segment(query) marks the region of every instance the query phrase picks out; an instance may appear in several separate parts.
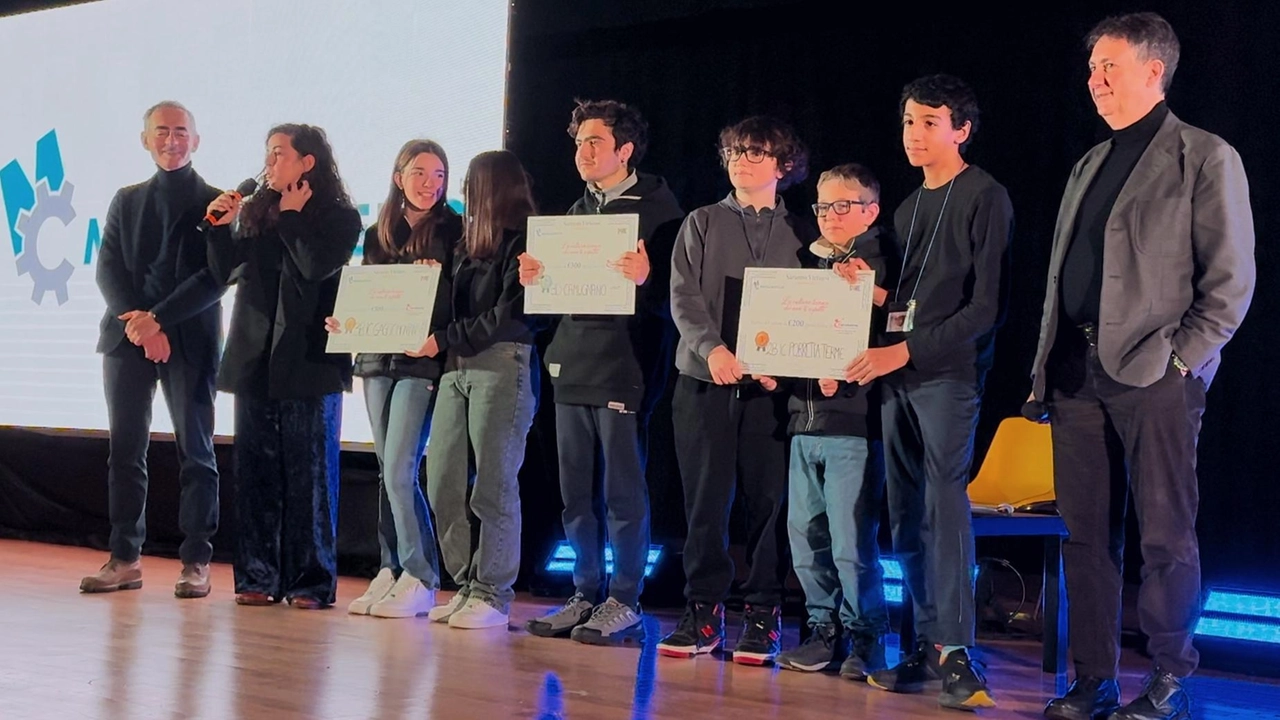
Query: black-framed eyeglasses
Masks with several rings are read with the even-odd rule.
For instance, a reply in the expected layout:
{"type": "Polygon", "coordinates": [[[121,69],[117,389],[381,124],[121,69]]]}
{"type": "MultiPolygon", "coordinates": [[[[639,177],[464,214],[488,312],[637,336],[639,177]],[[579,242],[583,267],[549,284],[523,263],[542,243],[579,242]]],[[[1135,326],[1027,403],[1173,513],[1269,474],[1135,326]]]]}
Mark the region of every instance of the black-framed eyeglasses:
{"type": "Polygon", "coordinates": [[[771,153],[764,148],[759,146],[745,146],[739,145],[731,147],[721,147],[720,154],[726,163],[731,162],[745,155],[748,162],[755,164],[762,163],[771,153]]]}
{"type": "Polygon", "coordinates": [[[863,201],[840,200],[830,203],[815,203],[811,206],[814,213],[817,217],[824,217],[829,210],[833,210],[838,215],[844,215],[850,212],[854,205],[865,206],[872,204],[870,201],[863,201]]]}

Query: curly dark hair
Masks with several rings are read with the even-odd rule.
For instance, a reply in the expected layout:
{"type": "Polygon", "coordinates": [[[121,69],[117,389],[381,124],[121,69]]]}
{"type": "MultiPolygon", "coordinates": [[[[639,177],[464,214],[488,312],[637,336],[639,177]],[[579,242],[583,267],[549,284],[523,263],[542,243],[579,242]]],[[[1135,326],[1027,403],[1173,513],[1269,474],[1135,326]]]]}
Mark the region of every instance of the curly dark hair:
{"type": "Polygon", "coordinates": [[[785,173],[778,183],[779,192],[802,181],[808,176],[808,149],[789,124],[770,116],[752,116],[724,129],[720,132],[718,149],[722,165],[727,167],[728,163],[723,154],[724,149],[740,145],[757,145],[768,149],[769,153],[777,160],[778,168],[785,173]]]}
{"type": "Polygon", "coordinates": [[[624,103],[612,100],[592,101],[574,100],[577,104],[572,113],[571,121],[567,129],[569,135],[575,138],[581,124],[591,119],[600,119],[612,132],[615,139],[615,150],[628,143],[633,144],[633,151],[626,164],[629,170],[642,160],[647,150],[648,142],[648,124],[639,111],[624,103]]]}
{"type": "Polygon", "coordinates": [[[961,129],[966,122],[972,123],[968,137],[959,149],[964,151],[978,131],[980,112],[975,93],[967,83],[956,77],[944,74],[936,74],[919,78],[905,85],[900,100],[899,117],[905,112],[905,105],[908,100],[931,107],[938,108],[946,107],[950,111],[953,129],[961,129]]]}
{"type": "Polygon", "coordinates": [[[1123,39],[1133,46],[1139,59],[1144,62],[1153,59],[1159,59],[1164,65],[1164,74],[1162,78],[1162,89],[1167,91],[1177,68],[1180,56],[1180,43],[1171,25],[1161,16],[1152,12],[1141,12],[1109,17],[1099,22],[1086,37],[1086,50],[1090,52],[1102,36],[1123,39]]]}
{"type": "MultiPolygon", "coordinates": [[[[302,175],[300,179],[308,182],[313,196],[308,202],[350,208],[354,205],[340,176],[332,148],[323,129],[317,126],[290,123],[274,126],[267,134],[268,141],[273,135],[282,134],[288,136],[294,149],[302,156],[312,155],[315,159],[314,167],[302,175]]],[[[280,193],[264,186],[245,201],[239,216],[239,234],[244,237],[258,236],[274,228],[278,219],[280,193]]]]}

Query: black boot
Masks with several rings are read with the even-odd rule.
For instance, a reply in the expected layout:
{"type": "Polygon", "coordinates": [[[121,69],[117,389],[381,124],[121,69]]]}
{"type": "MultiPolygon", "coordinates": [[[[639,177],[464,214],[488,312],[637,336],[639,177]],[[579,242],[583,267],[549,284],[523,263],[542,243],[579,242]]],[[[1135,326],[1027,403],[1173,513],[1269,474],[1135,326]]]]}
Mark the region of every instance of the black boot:
{"type": "Polygon", "coordinates": [[[1116,680],[1085,676],[1076,679],[1063,697],[1053,699],[1047,705],[1044,711],[1044,716],[1058,720],[1106,720],[1119,706],[1119,686],[1116,680]]]}
{"type": "Polygon", "coordinates": [[[1131,702],[1111,715],[1109,720],[1188,720],[1192,717],[1190,698],[1179,679],[1157,667],[1147,681],[1141,694],[1131,702]]]}

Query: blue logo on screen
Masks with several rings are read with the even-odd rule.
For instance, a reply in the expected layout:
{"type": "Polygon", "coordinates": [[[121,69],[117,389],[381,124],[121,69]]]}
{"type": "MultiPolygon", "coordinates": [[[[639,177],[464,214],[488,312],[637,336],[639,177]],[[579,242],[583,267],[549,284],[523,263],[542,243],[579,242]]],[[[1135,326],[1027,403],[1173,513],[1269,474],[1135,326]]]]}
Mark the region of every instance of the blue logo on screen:
{"type": "MultiPolygon", "coordinates": [[[[36,142],[35,174],[31,180],[15,158],[0,168],[0,188],[6,212],[5,218],[9,232],[18,276],[29,276],[33,282],[32,301],[39,306],[47,293],[53,293],[59,306],[68,302],[68,282],[75,268],[66,257],[52,267],[44,265],[37,254],[41,231],[49,221],[55,220],[68,227],[77,215],[73,205],[74,186],[64,178],[64,167],[55,129],[51,130],[36,142]]],[[[90,220],[90,235],[98,234],[97,222],[90,220]]]]}

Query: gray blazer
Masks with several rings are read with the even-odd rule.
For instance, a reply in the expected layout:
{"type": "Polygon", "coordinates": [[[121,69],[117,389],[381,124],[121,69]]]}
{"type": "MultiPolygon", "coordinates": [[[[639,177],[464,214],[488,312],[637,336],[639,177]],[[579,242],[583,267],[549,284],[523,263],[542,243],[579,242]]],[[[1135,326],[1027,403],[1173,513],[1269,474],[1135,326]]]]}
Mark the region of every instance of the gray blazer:
{"type": "MultiPolygon", "coordinates": [[[[1246,175],[1238,153],[1220,137],[1186,124],[1170,112],[1124,185],[1110,213],[1105,233],[1098,341],[1100,363],[1111,378],[1128,386],[1148,387],[1166,374],[1173,352],[1208,386],[1219,368],[1221,348],[1233,337],[1250,304],[1255,284],[1254,229],[1246,175]]],[[[1092,148],[1073,168],[1062,198],[1055,228],[1039,344],[1032,372],[1035,399],[1045,400],[1044,368],[1056,334],[1059,317],[1059,279],[1081,201],[1110,148],[1109,140],[1092,148]]]]}

